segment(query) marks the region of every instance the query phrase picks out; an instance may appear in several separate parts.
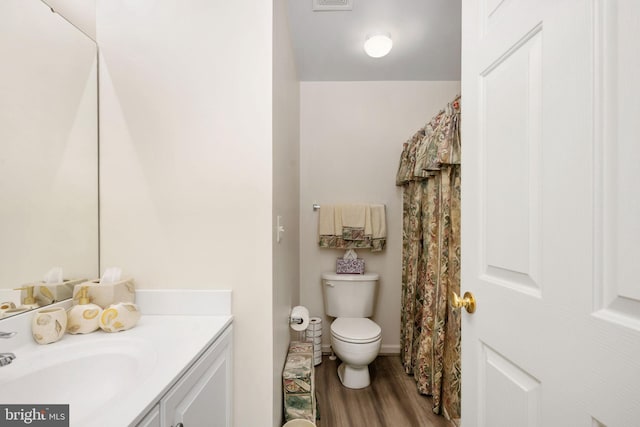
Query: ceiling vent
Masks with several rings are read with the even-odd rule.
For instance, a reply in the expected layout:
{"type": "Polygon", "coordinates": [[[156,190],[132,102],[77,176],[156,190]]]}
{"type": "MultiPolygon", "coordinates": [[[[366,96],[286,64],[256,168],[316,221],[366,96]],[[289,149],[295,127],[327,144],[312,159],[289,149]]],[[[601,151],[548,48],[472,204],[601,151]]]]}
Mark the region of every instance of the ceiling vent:
{"type": "Polygon", "coordinates": [[[352,10],[352,0],[313,0],[313,11],[345,11],[352,10]]]}

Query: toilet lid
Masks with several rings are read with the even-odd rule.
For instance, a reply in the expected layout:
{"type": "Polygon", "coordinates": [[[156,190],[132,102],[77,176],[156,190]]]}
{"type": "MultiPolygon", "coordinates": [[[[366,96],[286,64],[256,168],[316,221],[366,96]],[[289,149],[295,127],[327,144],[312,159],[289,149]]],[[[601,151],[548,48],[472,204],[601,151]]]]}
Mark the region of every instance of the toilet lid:
{"type": "Polygon", "coordinates": [[[331,325],[331,332],[338,340],[355,343],[367,343],[375,341],[379,339],[381,335],[381,327],[368,318],[337,318],[331,325]]]}

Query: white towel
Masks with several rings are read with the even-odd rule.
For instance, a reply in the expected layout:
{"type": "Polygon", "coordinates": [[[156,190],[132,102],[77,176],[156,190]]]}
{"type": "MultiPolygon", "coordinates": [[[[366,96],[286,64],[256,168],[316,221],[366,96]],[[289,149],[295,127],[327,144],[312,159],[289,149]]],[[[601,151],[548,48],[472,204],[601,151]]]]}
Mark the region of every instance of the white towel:
{"type": "Polygon", "coordinates": [[[337,236],[342,236],[343,229],[342,212],[342,205],[335,205],[333,206],[334,210],[334,226],[332,235],[337,236]]]}
{"type": "Polygon", "coordinates": [[[319,236],[335,235],[335,228],[334,224],[335,210],[333,205],[325,205],[323,204],[319,211],[319,215],[318,232],[319,236]]]}
{"type": "Polygon", "coordinates": [[[360,204],[351,204],[347,205],[341,205],[342,219],[342,226],[345,227],[358,228],[365,229],[365,227],[367,216],[368,205],[360,204]]]}
{"type": "Polygon", "coordinates": [[[385,204],[376,204],[370,205],[371,211],[371,216],[372,238],[375,239],[386,238],[386,219],[385,204]]]}
{"type": "Polygon", "coordinates": [[[365,240],[368,236],[370,239],[372,233],[371,220],[371,211],[369,205],[359,204],[354,204],[350,205],[341,205],[342,217],[342,236],[349,240],[365,240]]]}
{"type": "Polygon", "coordinates": [[[386,222],[385,205],[381,204],[375,205],[362,204],[342,205],[323,205],[319,213],[318,232],[319,236],[318,241],[320,247],[345,249],[352,248],[369,248],[373,251],[380,251],[384,249],[386,242],[386,222]]]}

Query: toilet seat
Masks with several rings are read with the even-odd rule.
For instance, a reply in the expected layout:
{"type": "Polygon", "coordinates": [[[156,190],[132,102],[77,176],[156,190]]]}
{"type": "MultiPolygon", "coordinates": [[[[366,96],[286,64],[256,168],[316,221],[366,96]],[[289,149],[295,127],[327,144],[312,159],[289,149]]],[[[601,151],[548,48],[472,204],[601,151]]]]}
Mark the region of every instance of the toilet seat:
{"type": "Polygon", "coordinates": [[[381,338],[381,327],[368,318],[336,318],[331,325],[331,332],[334,338],[349,343],[369,343],[377,341],[381,338]]]}

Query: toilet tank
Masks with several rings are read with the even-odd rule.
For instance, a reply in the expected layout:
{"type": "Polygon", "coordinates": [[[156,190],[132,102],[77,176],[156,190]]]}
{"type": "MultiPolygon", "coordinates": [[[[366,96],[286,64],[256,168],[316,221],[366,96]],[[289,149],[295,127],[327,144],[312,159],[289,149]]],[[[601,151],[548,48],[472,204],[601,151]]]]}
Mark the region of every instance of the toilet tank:
{"type": "Polygon", "coordinates": [[[379,279],[379,275],[374,273],[364,274],[346,274],[322,273],[322,281],[323,295],[326,315],[334,317],[354,317],[358,318],[369,317],[373,316],[377,284],[379,279]]]}

